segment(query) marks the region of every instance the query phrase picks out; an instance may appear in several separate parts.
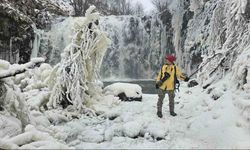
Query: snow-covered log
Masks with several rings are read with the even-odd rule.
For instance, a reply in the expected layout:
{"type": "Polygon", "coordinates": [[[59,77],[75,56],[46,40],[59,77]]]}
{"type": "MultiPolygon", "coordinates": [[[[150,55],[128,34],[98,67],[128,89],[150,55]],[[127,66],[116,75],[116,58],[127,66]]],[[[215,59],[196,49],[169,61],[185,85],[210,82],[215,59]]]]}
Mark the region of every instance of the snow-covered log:
{"type": "Polygon", "coordinates": [[[6,62],[7,61],[2,61],[1,59],[0,63],[0,67],[3,66],[4,66],[5,70],[2,70],[0,73],[0,79],[1,79],[17,75],[18,74],[25,72],[27,69],[32,68],[37,65],[43,63],[45,61],[44,58],[32,58],[30,62],[23,64],[20,65],[18,64],[11,65],[9,68],[8,66],[6,62]],[[6,69],[7,68],[9,69],[6,69]]]}
{"type": "Polygon", "coordinates": [[[86,11],[85,18],[79,18],[74,28],[75,35],[72,40],[72,43],[65,48],[62,54],[62,58],[60,63],[56,66],[54,68],[47,83],[48,83],[51,90],[51,94],[50,99],[47,105],[50,108],[55,108],[62,103],[66,103],[71,104],[78,110],[82,110],[84,103],[86,104],[91,98],[100,95],[97,93],[101,93],[101,89],[98,84],[100,79],[99,72],[104,54],[110,41],[107,37],[106,33],[100,30],[98,24],[99,17],[99,13],[93,12],[96,7],[92,6],[86,11]]]}

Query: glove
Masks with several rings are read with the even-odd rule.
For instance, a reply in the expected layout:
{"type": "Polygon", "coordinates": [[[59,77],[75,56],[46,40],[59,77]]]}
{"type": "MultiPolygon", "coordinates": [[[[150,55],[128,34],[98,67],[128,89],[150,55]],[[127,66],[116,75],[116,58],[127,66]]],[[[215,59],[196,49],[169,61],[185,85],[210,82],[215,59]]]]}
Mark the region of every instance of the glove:
{"type": "Polygon", "coordinates": [[[190,78],[188,77],[187,77],[183,80],[186,82],[188,82],[190,78]]]}
{"type": "Polygon", "coordinates": [[[162,81],[157,81],[155,86],[157,90],[162,84],[162,81]]]}
{"type": "Polygon", "coordinates": [[[156,82],[155,87],[157,89],[159,89],[159,86],[156,82]]]}

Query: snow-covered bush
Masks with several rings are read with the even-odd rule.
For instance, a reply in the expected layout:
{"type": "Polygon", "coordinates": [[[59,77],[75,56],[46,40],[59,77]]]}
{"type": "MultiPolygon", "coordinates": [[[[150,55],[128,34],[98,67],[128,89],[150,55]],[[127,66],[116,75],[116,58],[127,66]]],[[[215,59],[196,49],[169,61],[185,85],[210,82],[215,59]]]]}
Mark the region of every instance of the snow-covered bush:
{"type": "Polygon", "coordinates": [[[54,67],[47,82],[51,91],[50,98],[48,104],[47,104],[49,108],[54,108],[58,107],[62,103],[67,103],[71,104],[78,110],[82,110],[87,102],[92,100],[90,99],[97,96],[101,93],[101,89],[99,86],[99,78],[100,80],[99,71],[101,66],[102,60],[106,50],[109,43],[106,33],[100,30],[98,26],[99,14],[100,13],[94,12],[95,6],[91,6],[86,12],[84,19],[79,18],[79,21],[76,22],[74,29],[75,35],[72,40],[72,43],[65,48],[62,54],[62,58],[60,63],[54,67]]]}

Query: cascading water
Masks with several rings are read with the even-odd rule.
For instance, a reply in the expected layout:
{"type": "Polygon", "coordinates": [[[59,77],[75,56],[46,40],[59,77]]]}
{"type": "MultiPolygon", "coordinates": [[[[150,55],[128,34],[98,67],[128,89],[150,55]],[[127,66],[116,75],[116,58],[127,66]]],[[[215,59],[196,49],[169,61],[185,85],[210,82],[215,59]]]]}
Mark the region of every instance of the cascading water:
{"type": "Polygon", "coordinates": [[[132,16],[108,16],[110,17],[102,18],[101,23],[103,30],[107,31],[109,35],[113,42],[109,47],[103,62],[102,69],[101,73],[103,78],[109,78],[113,79],[122,78],[129,78],[136,79],[140,78],[149,79],[154,78],[159,68],[159,64],[163,63],[163,59],[162,59],[166,52],[165,51],[167,46],[165,40],[166,42],[166,35],[164,31],[164,26],[158,18],[154,17],[145,17],[141,18],[132,16]]]}
{"type": "MultiPolygon", "coordinates": [[[[35,34],[36,34],[33,46],[33,49],[31,57],[34,57],[41,56],[45,58],[47,63],[54,65],[58,63],[60,61],[61,57],[60,55],[63,50],[71,41],[73,35],[73,31],[72,31],[75,21],[79,21],[79,18],[77,18],[67,17],[69,18],[59,18],[59,22],[52,25],[51,30],[47,31],[41,30],[35,28],[35,34]]],[[[80,18],[80,19],[84,19],[82,18],[80,18]]]]}
{"type": "MultiPolygon", "coordinates": [[[[141,18],[133,16],[110,16],[106,17],[101,17],[99,24],[104,31],[106,31],[112,42],[109,47],[103,60],[103,63],[101,69],[101,73],[102,79],[122,79],[126,78],[133,79],[153,79],[164,61],[164,57],[167,51],[169,51],[167,42],[166,42],[166,31],[165,33],[166,26],[164,26],[159,18],[155,16],[154,17],[148,16],[141,18]]],[[[40,42],[36,41],[40,45],[36,45],[33,50],[38,52],[32,52],[40,56],[45,57],[47,63],[54,65],[60,61],[60,55],[64,48],[71,42],[72,30],[75,22],[81,22],[85,17],[67,17],[57,23],[53,24],[51,30],[46,32],[35,32],[40,34],[38,35],[40,42]]],[[[35,57],[37,56],[33,55],[31,56],[35,57]]]]}

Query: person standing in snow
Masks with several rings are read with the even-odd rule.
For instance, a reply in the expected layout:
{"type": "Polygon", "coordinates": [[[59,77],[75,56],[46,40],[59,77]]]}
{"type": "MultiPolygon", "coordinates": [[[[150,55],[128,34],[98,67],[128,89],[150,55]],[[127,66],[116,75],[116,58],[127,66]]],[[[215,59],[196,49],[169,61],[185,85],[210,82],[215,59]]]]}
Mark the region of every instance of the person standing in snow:
{"type": "Polygon", "coordinates": [[[170,115],[174,116],[178,115],[174,112],[174,103],[175,91],[176,87],[179,83],[178,79],[183,80],[188,83],[189,79],[190,78],[182,74],[180,69],[176,64],[175,66],[174,62],[176,59],[176,57],[172,55],[168,55],[164,58],[166,59],[166,64],[164,64],[158,74],[156,81],[156,88],[158,89],[158,93],[157,112],[157,116],[161,118],[162,118],[162,109],[163,101],[165,97],[166,92],[167,93],[169,97],[169,107],[170,115]]]}

